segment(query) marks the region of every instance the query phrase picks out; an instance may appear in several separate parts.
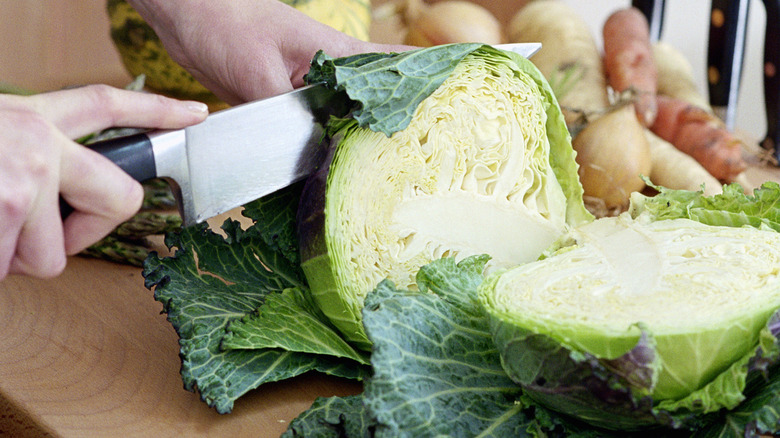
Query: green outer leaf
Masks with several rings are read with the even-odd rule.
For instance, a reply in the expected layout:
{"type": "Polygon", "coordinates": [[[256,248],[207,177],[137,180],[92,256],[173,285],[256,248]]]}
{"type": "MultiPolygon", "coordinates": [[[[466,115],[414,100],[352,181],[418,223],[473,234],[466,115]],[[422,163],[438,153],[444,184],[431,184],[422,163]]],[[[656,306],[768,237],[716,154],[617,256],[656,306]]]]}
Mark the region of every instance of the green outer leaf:
{"type": "Polygon", "coordinates": [[[227,239],[201,226],[186,228],[179,234],[168,235],[167,244],[178,247],[173,257],[160,258],[155,254],[150,255],[145,264],[144,274],[147,287],[154,288],[155,298],[163,304],[163,310],[180,337],[181,374],[186,389],[199,392],[203,401],[221,413],[230,412],[235,400],[248,391],[266,382],[281,380],[313,370],[344,377],[359,379],[363,377],[363,370],[348,362],[328,357],[273,349],[224,351],[219,348],[228,323],[251,313],[262,304],[267,294],[295,285],[263,267],[256,257],[269,252],[260,238],[243,233],[235,221],[226,221],[223,229],[227,235],[227,239]],[[195,253],[200,261],[196,264],[195,253]]]}
{"type": "Polygon", "coordinates": [[[448,78],[461,59],[483,45],[477,43],[444,45],[408,51],[397,54],[385,54],[371,53],[335,59],[329,57],[320,52],[313,59],[310,73],[306,77],[309,83],[323,81],[339,89],[345,90],[351,99],[359,103],[359,107],[353,112],[353,116],[363,127],[367,126],[374,131],[383,132],[388,136],[405,128],[410,122],[417,106],[448,78]]]}
{"type": "Polygon", "coordinates": [[[498,355],[487,328],[485,317],[475,300],[476,287],[482,278],[470,268],[467,261],[460,269],[450,257],[433,262],[421,270],[421,277],[435,281],[423,286],[438,294],[397,290],[387,280],[368,296],[364,317],[367,332],[374,346],[372,357],[373,375],[365,384],[365,403],[376,422],[376,436],[401,437],[450,436],[454,437],[489,436],[528,436],[525,430],[531,420],[522,413],[523,405],[515,402],[520,390],[503,372],[498,355]],[[456,281],[441,283],[434,279],[448,279],[456,281]],[[464,302],[472,302],[471,306],[463,306],[464,302]]]}
{"type": "Polygon", "coordinates": [[[322,398],[318,398],[308,410],[292,421],[281,438],[289,438],[300,437],[311,438],[342,438],[346,437],[353,438],[371,438],[370,419],[363,403],[362,394],[353,396],[322,398]]]}
{"type": "Polygon", "coordinates": [[[631,194],[631,214],[635,217],[642,213],[650,215],[656,220],[683,218],[695,220],[705,224],[737,227],[748,225],[758,228],[768,228],[780,232],[780,184],[770,181],[755,189],[752,195],[746,195],[739,184],[731,184],[723,186],[723,193],[711,196],[704,196],[702,192],[675,190],[654,186],[659,191],[658,195],[651,197],[639,194],[631,194]]]}
{"type": "Polygon", "coordinates": [[[304,288],[305,284],[295,251],[290,248],[290,240],[294,234],[294,214],[300,186],[295,186],[248,205],[245,214],[264,220],[244,231],[237,221],[227,220],[222,227],[224,236],[209,230],[203,225],[186,228],[177,234],[169,234],[165,240],[169,248],[177,248],[173,256],[162,258],[152,253],[144,264],[145,286],[154,290],[155,298],[163,304],[163,309],[180,338],[183,382],[186,389],[200,392],[201,398],[220,413],[230,412],[235,400],[248,391],[266,382],[281,380],[313,370],[347,378],[362,379],[366,370],[354,362],[328,356],[270,348],[255,350],[221,350],[220,345],[229,324],[251,314],[264,303],[267,295],[295,287],[304,288]]]}
{"type": "Polygon", "coordinates": [[[649,397],[661,368],[652,337],[644,330],[635,346],[623,356],[613,359],[602,359],[569,347],[547,335],[534,333],[505,320],[503,315],[488,308],[491,329],[494,340],[501,352],[502,365],[512,379],[524,388],[529,396],[544,406],[578,418],[598,427],[619,430],[637,430],[657,425],[674,425],[669,415],[660,415],[653,410],[652,401],[649,397]]]}
{"type": "Polygon", "coordinates": [[[230,323],[227,329],[228,333],[222,339],[221,347],[225,350],[279,348],[284,350],[341,357],[365,364],[369,363],[367,354],[357,351],[344,340],[335,329],[327,323],[327,319],[312,301],[308,293],[298,288],[294,288],[266,296],[265,304],[259,307],[256,312],[241,319],[230,323]]]}

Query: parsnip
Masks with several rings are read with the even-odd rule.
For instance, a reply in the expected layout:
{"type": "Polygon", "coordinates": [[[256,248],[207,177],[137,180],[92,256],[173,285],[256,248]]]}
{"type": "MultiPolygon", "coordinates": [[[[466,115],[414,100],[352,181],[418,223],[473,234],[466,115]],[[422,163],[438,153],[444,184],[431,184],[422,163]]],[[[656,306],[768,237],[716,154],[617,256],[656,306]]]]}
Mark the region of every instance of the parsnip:
{"type": "Polygon", "coordinates": [[[597,46],[589,25],[574,8],[563,2],[556,0],[537,0],[527,4],[512,18],[506,30],[508,42],[542,42],[542,49],[530,59],[539,69],[552,85],[569,125],[573,124],[583,113],[592,118],[597,117],[609,104],[607,86],[600,49],[597,46]],[[569,79],[566,93],[559,93],[563,79],[569,79]]]}
{"type": "Polygon", "coordinates": [[[452,43],[480,42],[487,44],[500,44],[503,40],[502,26],[499,21],[489,10],[482,6],[465,0],[447,0],[430,4],[426,4],[420,0],[408,0],[406,17],[408,25],[404,43],[409,45],[425,47],[436,45],[452,43]]]}
{"type": "Polygon", "coordinates": [[[647,137],[651,161],[651,170],[649,174],[650,180],[655,184],[672,189],[697,191],[703,188],[704,194],[709,196],[722,192],[722,184],[692,157],[678,150],[675,146],[646,129],[645,133],[647,137]]]}
{"type": "Polygon", "coordinates": [[[675,47],[665,42],[658,42],[653,45],[653,57],[658,75],[657,93],[685,101],[695,106],[711,112],[711,108],[708,101],[699,90],[694,78],[692,66],[686,57],[675,47]]]}

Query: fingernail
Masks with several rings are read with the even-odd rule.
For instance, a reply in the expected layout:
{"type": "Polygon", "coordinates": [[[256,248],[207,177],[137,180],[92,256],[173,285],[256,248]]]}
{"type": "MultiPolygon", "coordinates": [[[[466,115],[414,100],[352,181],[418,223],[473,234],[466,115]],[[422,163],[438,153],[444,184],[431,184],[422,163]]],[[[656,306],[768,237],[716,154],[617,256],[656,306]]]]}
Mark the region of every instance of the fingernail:
{"type": "Polygon", "coordinates": [[[208,105],[202,102],[194,101],[188,101],[187,104],[187,109],[194,113],[201,114],[208,113],[209,109],[208,110],[208,105]]]}

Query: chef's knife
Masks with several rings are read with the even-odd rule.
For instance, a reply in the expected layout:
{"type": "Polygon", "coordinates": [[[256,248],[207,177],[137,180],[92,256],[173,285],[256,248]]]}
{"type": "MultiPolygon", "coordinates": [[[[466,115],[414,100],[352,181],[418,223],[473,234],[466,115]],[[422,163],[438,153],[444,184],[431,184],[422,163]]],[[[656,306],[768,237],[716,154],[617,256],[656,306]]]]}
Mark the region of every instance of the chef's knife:
{"type": "MultiPolygon", "coordinates": [[[[214,113],[201,123],[184,129],[147,132],[95,143],[89,146],[108,158],[139,182],[158,177],[168,179],[178,201],[184,224],[189,225],[203,221],[271,193],[305,178],[321,164],[327,151],[321,141],[324,124],[331,115],[345,115],[348,110],[349,100],[343,92],[332,90],[320,84],[312,84],[284,94],[237,106],[214,113]]],[[[497,47],[529,57],[542,46],[538,43],[497,45],[497,47]]]]}
{"type": "Polygon", "coordinates": [[[712,0],[711,9],[707,61],[707,71],[709,95],[709,100],[715,114],[721,118],[728,129],[733,129],[735,124],[736,110],[744,57],[749,0],[712,0]]]}

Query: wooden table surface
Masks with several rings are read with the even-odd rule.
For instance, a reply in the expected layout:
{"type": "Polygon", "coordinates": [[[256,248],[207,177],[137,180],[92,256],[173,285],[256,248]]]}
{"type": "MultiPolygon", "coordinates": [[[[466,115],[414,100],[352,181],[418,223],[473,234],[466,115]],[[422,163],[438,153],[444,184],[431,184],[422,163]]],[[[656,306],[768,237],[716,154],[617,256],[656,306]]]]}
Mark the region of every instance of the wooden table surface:
{"type": "Polygon", "coordinates": [[[317,396],[342,395],[359,392],[361,388],[355,383],[314,374],[281,383],[266,385],[239,400],[232,414],[220,415],[200,401],[197,395],[184,390],[179,373],[178,338],[150,291],[145,288],[139,269],[98,260],[74,257],[62,275],[54,279],[42,280],[16,276],[0,282],[0,436],[60,436],[64,437],[147,436],[172,436],[278,437],[286,428],[289,421],[306,409],[317,396]]]}

